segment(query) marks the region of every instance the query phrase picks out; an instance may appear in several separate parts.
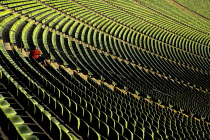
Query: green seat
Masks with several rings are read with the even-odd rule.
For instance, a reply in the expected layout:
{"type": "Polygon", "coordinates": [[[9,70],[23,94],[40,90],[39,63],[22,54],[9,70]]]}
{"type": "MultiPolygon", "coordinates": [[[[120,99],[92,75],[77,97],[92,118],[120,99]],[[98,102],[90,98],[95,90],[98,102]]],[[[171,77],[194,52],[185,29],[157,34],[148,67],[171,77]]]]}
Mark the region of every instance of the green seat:
{"type": "Polygon", "coordinates": [[[60,122],[56,119],[53,117],[51,119],[51,125],[50,129],[51,127],[50,132],[51,136],[55,139],[61,139],[62,138],[62,134],[60,126],[59,127],[60,122]]]}
{"type": "Polygon", "coordinates": [[[51,124],[51,115],[48,111],[44,110],[42,113],[42,119],[41,123],[43,123],[43,128],[46,129],[47,132],[50,132],[52,128],[50,127],[52,127],[51,124]]]}
{"type": "Polygon", "coordinates": [[[58,126],[61,128],[62,137],[60,138],[63,140],[69,139],[70,140],[74,140],[72,136],[70,135],[69,131],[65,126],[61,125],[58,126]]]}
{"type": "Polygon", "coordinates": [[[89,126],[84,120],[80,120],[80,126],[79,131],[81,135],[84,139],[88,137],[89,135],[89,126]]]}
{"type": "Polygon", "coordinates": [[[80,118],[78,118],[75,114],[71,113],[70,123],[70,127],[72,127],[77,133],[79,131],[80,125],[80,118]]]}
{"type": "Polygon", "coordinates": [[[136,130],[135,134],[143,138],[144,133],[143,129],[138,126],[136,126],[136,130]]]}
{"type": "Polygon", "coordinates": [[[129,121],[128,123],[128,127],[127,128],[134,133],[136,132],[136,127],[135,129],[136,126],[132,123],[129,121]]]}
{"type": "MultiPolygon", "coordinates": [[[[127,121],[124,117],[120,117],[120,121],[119,121],[123,126],[127,126],[127,121]]],[[[123,115],[124,115],[124,114],[123,113],[123,115]]]]}
{"type": "Polygon", "coordinates": [[[24,123],[24,119],[23,121],[22,118],[20,116],[16,115],[11,115],[13,116],[9,116],[9,120],[14,124],[23,124],[24,123]]]}
{"type": "Polygon", "coordinates": [[[84,115],[84,109],[81,105],[77,105],[77,113],[80,118],[86,117],[84,115]]]}
{"type": "Polygon", "coordinates": [[[144,139],[136,134],[134,134],[134,140],[141,140],[144,139]]]}
{"type": "Polygon", "coordinates": [[[35,117],[37,121],[41,123],[42,121],[42,113],[44,110],[43,106],[39,105],[40,104],[35,104],[34,106],[34,103],[31,109],[31,110],[34,109],[34,119],[35,117]]]}
{"type": "Polygon", "coordinates": [[[99,117],[101,113],[100,109],[95,106],[93,106],[93,114],[94,114],[99,117]]]}
{"type": "Polygon", "coordinates": [[[108,137],[109,137],[110,129],[109,131],[109,126],[107,124],[100,120],[100,132],[103,136],[108,137]]]}
{"type": "Polygon", "coordinates": [[[91,140],[101,140],[101,137],[99,133],[95,131],[91,126],[89,130],[89,135],[88,139],[91,140]]]}
{"type": "Polygon", "coordinates": [[[94,129],[98,130],[100,127],[100,120],[97,116],[93,115],[92,116],[92,122],[91,123],[93,128],[94,126],[94,129]]]}
{"type": "Polygon", "coordinates": [[[90,112],[92,113],[93,111],[93,106],[89,101],[85,102],[87,103],[87,108],[86,109],[90,112]]]}
{"type": "Polygon", "coordinates": [[[124,132],[124,128],[121,123],[120,123],[116,121],[115,124],[115,129],[121,134],[125,133],[124,132]]]}
{"type": "Polygon", "coordinates": [[[28,103],[28,107],[30,108],[30,112],[34,114],[35,114],[37,110],[36,109],[36,105],[38,105],[38,102],[35,100],[31,98],[29,98],[28,103]]]}
{"type": "Polygon", "coordinates": [[[73,113],[74,111],[74,113],[77,112],[78,107],[76,102],[72,100],[71,99],[71,103],[70,107],[73,113]]]}
{"type": "Polygon", "coordinates": [[[72,139],[75,140],[79,140],[73,133],[69,133],[69,137],[70,135],[72,139]]]}
{"type": "Polygon", "coordinates": [[[110,127],[109,128],[110,130],[109,135],[109,139],[117,140],[121,140],[119,139],[120,137],[120,135],[114,128],[110,127]]]}
{"type": "Polygon", "coordinates": [[[2,110],[6,115],[7,116],[12,115],[16,115],[17,113],[13,108],[9,107],[3,107],[2,110]]]}
{"type": "Polygon", "coordinates": [[[124,132],[123,136],[124,136],[130,140],[133,140],[134,139],[134,135],[133,134],[129,129],[125,128],[124,127],[124,132]]]}
{"type": "Polygon", "coordinates": [[[0,107],[9,107],[11,105],[5,100],[0,100],[0,107]]]}
{"type": "Polygon", "coordinates": [[[112,127],[114,128],[115,126],[115,119],[114,119],[111,117],[107,115],[108,119],[107,124],[112,127]]]}
{"type": "Polygon", "coordinates": [[[57,102],[56,107],[56,111],[59,115],[63,115],[63,111],[64,109],[63,105],[59,102],[57,102]]]}
{"type": "Polygon", "coordinates": [[[108,117],[106,114],[106,112],[105,114],[102,110],[100,113],[100,119],[106,123],[107,123],[108,117]]]}
{"type": "Polygon", "coordinates": [[[68,110],[65,106],[63,109],[64,109],[63,112],[63,120],[69,123],[71,118],[71,111],[69,111],[69,108],[68,110]]]}
{"type": "Polygon", "coordinates": [[[84,120],[88,123],[92,122],[92,114],[86,109],[84,109],[84,120]]]}
{"type": "Polygon", "coordinates": [[[152,135],[148,132],[145,132],[144,139],[153,139],[152,135]]]}
{"type": "Polygon", "coordinates": [[[15,126],[20,134],[23,135],[32,135],[33,133],[33,132],[29,127],[29,126],[22,124],[15,124],[15,126]]]}

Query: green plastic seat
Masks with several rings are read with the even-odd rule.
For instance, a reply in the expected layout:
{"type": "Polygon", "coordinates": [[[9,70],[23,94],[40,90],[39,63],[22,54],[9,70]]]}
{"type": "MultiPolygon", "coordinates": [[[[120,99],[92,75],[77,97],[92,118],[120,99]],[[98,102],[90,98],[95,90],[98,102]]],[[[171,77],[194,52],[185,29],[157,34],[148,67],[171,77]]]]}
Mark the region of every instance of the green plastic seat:
{"type": "Polygon", "coordinates": [[[51,119],[51,128],[50,132],[51,136],[55,139],[61,139],[62,138],[62,134],[61,129],[59,124],[61,123],[55,118],[53,116],[51,119]]]}
{"type": "Polygon", "coordinates": [[[7,116],[10,115],[16,115],[17,113],[13,108],[9,107],[3,107],[2,110],[7,116]]]}
{"type": "Polygon", "coordinates": [[[14,124],[23,124],[24,122],[24,120],[18,115],[11,115],[13,116],[9,116],[9,120],[14,124]]]}
{"type": "Polygon", "coordinates": [[[78,118],[75,114],[71,113],[71,117],[70,124],[75,131],[79,131],[80,125],[80,118],[78,118]]]}
{"type": "Polygon", "coordinates": [[[79,140],[73,133],[69,133],[69,137],[70,135],[72,139],[75,140],[79,140]]]}
{"type": "Polygon", "coordinates": [[[111,127],[109,127],[109,131],[110,129],[109,133],[109,137],[110,139],[121,140],[119,138],[120,136],[118,135],[120,135],[117,130],[111,127]]]}
{"type": "Polygon", "coordinates": [[[9,107],[11,105],[5,100],[0,100],[0,107],[9,107]]]}
{"type": "Polygon", "coordinates": [[[71,134],[73,133],[69,133],[69,131],[65,126],[61,125],[59,125],[61,129],[62,135],[61,139],[66,140],[64,139],[74,140],[74,136],[73,138],[71,134]]]}
{"type": "Polygon", "coordinates": [[[80,126],[79,131],[82,135],[82,137],[87,138],[89,135],[89,127],[90,127],[84,120],[80,120],[80,126]]]}
{"type": "Polygon", "coordinates": [[[15,126],[21,135],[32,135],[33,133],[33,132],[29,127],[28,125],[20,124],[15,124],[15,126]]]}
{"type": "Polygon", "coordinates": [[[94,140],[94,139],[97,140],[101,140],[101,135],[97,132],[91,127],[89,129],[89,137],[87,138],[94,140]]]}

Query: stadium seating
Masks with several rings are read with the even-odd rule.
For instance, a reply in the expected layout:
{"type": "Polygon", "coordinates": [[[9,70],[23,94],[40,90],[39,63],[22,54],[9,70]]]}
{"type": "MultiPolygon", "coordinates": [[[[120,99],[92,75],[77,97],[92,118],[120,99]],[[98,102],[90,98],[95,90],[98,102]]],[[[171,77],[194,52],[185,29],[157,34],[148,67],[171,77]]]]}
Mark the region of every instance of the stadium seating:
{"type": "Polygon", "coordinates": [[[195,1],[194,3],[189,2],[191,3],[187,3],[183,1],[178,0],[174,0],[174,2],[175,2],[184,7],[185,7],[191,11],[196,13],[197,15],[201,16],[205,19],[209,19],[209,14],[204,12],[205,11],[208,9],[208,1],[195,1]],[[196,7],[198,3],[199,2],[199,5],[204,9],[202,10],[201,10],[197,8],[196,7]]]}
{"type": "Polygon", "coordinates": [[[167,1],[117,0],[113,1],[109,0],[92,1],[82,0],[65,0],[59,1],[51,0],[38,0],[34,1],[24,0],[8,0],[0,2],[0,117],[5,121],[0,121],[1,130],[9,139],[71,139],[75,140],[79,139],[102,140],[108,139],[125,140],[150,139],[208,139],[210,114],[209,113],[209,93],[210,87],[209,80],[209,31],[205,30],[209,27],[208,15],[196,10],[190,5],[179,0],[167,1]],[[46,59],[48,66],[43,66],[30,56],[30,50],[37,45],[46,59]],[[175,2],[179,3],[205,17],[201,18],[180,8],[175,2]]]}

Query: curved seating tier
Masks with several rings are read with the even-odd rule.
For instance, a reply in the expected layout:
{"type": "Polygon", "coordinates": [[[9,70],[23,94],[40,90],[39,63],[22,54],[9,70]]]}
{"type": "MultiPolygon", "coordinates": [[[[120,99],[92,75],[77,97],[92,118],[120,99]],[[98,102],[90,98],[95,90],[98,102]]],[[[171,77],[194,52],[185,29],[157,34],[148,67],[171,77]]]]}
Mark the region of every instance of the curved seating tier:
{"type": "Polygon", "coordinates": [[[189,10],[194,12],[200,16],[205,17],[203,18],[208,19],[208,21],[210,20],[210,16],[208,12],[210,4],[209,3],[207,0],[204,0],[200,1],[196,0],[193,2],[186,3],[185,1],[177,0],[173,0],[182,6],[186,7],[188,10],[189,8],[189,10]],[[201,8],[196,7],[199,5],[201,8]]]}
{"type": "Polygon", "coordinates": [[[154,1],[131,0],[127,1],[95,0],[90,1],[82,0],[65,0],[59,1],[51,0],[38,0],[34,1],[24,0],[8,0],[0,2],[0,117],[4,116],[5,123],[0,122],[3,131],[9,138],[32,139],[89,139],[93,140],[98,139],[134,140],[139,139],[208,139],[210,114],[209,103],[210,78],[209,67],[209,33],[206,29],[209,25],[207,20],[198,17],[179,8],[170,1],[154,1]],[[46,59],[48,66],[45,67],[29,56],[29,52],[34,46],[38,46],[46,59]],[[15,133],[11,137],[9,133],[15,133]]]}

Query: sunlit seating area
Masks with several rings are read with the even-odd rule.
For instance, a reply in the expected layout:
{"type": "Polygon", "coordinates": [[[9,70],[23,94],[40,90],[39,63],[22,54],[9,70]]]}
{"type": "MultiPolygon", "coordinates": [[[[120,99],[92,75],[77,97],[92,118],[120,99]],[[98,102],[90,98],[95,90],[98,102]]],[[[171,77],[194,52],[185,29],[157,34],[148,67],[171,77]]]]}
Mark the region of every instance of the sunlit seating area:
{"type": "Polygon", "coordinates": [[[181,0],[62,0],[0,0],[0,139],[25,140],[115,140],[163,140],[167,139],[206,140],[210,138],[210,34],[210,21],[209,12],[210,2],[206,0],[193,0],[189,2],[181,0]],[[31,51],[37,46],[48,65],[43,65],[31,56],[31,51]]]}

